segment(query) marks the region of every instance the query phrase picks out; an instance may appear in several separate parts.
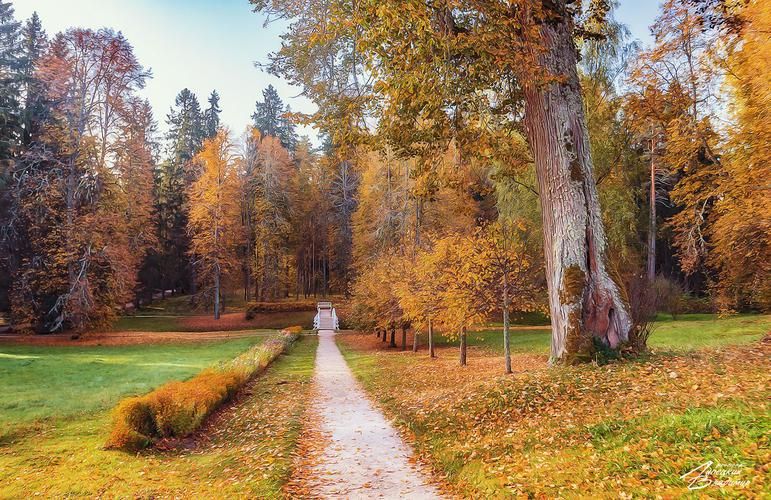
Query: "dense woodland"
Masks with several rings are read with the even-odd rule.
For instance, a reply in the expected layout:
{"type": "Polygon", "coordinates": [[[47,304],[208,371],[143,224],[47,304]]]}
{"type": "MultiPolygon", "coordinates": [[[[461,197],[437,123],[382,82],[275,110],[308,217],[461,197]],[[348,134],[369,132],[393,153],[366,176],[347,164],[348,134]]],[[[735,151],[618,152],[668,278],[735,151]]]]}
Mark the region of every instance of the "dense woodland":
{"type": "Polygon", "coordinates": [[[251,0],[255,10],[273,19],[292,19],[281,47],[264,68],[297,86],[319,107],[313,115],[294,114],[271,86],[257,96],[250,130],[230,131],[219,122],[219,95],[213,90],[204,103],[183,88],[165,117],[168,132],[158,133],[157,114],[140,93],[150,75],[119,31],[78,28],[48,35],[38,17],[16,21],[11,3],[0,1],[0,305],[17,328],[41,332],[106,327],[131,303],[140,307],[159,293],[189,294],[195,305],[219,315],[234,292],[255,301],[340,294],[349,298],[348,323],[390,334],[401,328],[457,335],[463,355],[465,331],[476,323],[499,317],[507,328],[510,314],[539,311],[551,316],[553,360],[586,359],[599,350],[642,347],[654,312],[768,310],[771,306],[771,165],[770,4],[760,1],[666,0],[653,28],[654,46],[641,48],[613,17],[613,1],[413,1],[349,1],[251,0]],[[313,124],[320,131],[321,147],[295,132],[297,123],[313,124]]]}

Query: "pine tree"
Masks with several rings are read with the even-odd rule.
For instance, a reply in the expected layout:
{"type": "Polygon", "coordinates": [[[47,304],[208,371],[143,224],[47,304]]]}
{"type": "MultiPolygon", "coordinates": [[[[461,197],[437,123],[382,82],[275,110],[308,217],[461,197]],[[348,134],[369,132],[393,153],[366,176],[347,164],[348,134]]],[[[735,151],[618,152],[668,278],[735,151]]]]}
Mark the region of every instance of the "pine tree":
{"type": "Polygon", "coordinates": [[[39,17],[35,11],[27,21],[22,30],[20,75],[21,81],[21,92],[23,100],[23,107],[21,119],[21,123],[23,130],[22,143],[27,146],[32,143],[40,128],[45,118],[46,108],[43,89],[41,83],[35,75],[37,64],[47,45],[47,37],[39,17]]]}
{"type": "Polygon", "coordinates": [[[156,175],[156,189],[159,236],[162,253],[159,266],[163,273],[163,289],[195,291],[194,269],[187,258],[190,241],[186,231],[188,206],[187,193],[188,188],[198,177],[198,168],[193,159],[200,149],[205,135],[204,121],[197,98],[189,89],[185,88],[176,97],[175,106],[166,117],[169,130],[167,135],[168,159],[160,165],[156,175]]]}
{"type": "Polygon", "coordinates": [[[11,2],[0,2],[0,162],[6,163],[17,151],[20,140],[20,125],[19,121],[20,103],[19,86],[20,48],[19,44],[21,23],[14,18],[14,10],[11,2]]]}
{"type": "Polygon", "coordinates": [[[220,97],[216,90],[213,90],[208,99],[209,107],[205,110],[203,115],[205,134],[206,138],[210,138],[215,136],[220,125],[220,120],[219,115],[221,111],[219,104],[220,97]]]}
{"type": "Polygon", "coordinates": [[[297,138],[294,125],[285,116],[291,112],[288,106],[285,108],[283,103],[276,90],[271,84],[263,92],[263,102],[257,101],[255,107],[255,112],[252,114],[253,124],[260,132],[262,136],[270,136],[279,138],[283,147],[291,151],[295,151],[297,144],[297,138]]]}

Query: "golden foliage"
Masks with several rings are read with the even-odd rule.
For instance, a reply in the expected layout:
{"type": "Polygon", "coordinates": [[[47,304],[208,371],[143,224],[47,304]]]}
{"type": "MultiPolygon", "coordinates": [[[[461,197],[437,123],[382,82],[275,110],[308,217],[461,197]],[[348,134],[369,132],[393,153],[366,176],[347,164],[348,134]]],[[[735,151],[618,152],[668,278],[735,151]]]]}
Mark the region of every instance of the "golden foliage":
{"type": "Polygon", "coordinates": [[[105,446],[132,451],[143,448],[162,438],[178,438],[188,436],[200,427],[208,416],[218,407],[233,396],[250,378],[263,371],[276,357],[287,349],[298,337],[298,327],[289,327],[280,335],[252,348],[222,367],[205,370],[190,380],[170,382],[143,396],[128,398],[120,402],[113,413],[113,428],[105,446]]]}

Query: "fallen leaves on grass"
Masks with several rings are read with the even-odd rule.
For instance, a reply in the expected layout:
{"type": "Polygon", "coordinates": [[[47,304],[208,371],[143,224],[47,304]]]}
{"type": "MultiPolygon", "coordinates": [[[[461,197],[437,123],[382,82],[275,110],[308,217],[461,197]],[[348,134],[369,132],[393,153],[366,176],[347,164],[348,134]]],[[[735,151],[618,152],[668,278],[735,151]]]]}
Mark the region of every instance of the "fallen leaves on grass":
{"type": "Polygon", "coordinates": [[[502,359],[480,349],[465,368],[457,365],[455,349],[441,349],[437,361],[422,355],[389,352],[372,336],[357,335],[340,338],[354,371],[390,415],[414,441],[417,452],[450,478],[462,495],[613,495],[618,493],[679,495],[687,491],[679,476],[709,459],[727,463],[738,461],[747,465],[748,488],[734,490],[743,494],[763,492],[765,477],[762,467],[769,462],[767,405],[771,347],[766,343],[607,365],[547,368],[545,356],[514,355],[515,376],[500,376],[502,359]]]}

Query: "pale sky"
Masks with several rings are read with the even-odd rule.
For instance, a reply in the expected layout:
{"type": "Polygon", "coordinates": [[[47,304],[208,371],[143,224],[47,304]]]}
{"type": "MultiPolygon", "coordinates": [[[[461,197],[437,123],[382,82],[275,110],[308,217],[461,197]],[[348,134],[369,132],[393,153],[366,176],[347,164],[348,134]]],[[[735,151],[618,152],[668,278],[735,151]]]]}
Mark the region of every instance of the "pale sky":
{"type": "MultiPolygon", "coordinates": [[[[166,129],[165,118],[179,91],[186,87],[197,95],[203,110],[207,105],[206,100],[211,90],[216,89],[220,95],[221,119],[238,137],[250,122],[256,99],[261,97],[261,90],[271,83],[275,86],[283,100],[296,111],[311,112],[315,109],[312,103],[299,95],[300,90],[254,67],[254,61],[267,62],[267,54],[279,47],[283,26],[278,24],[263,26],[264,16],[253,13],[248,0],[14,0],[17,19],[25,20],[36,10],[49,36],[73,26],[92,28],[110,27],[123,33],[133,46],[138,60],[154,74],[142,93],[150,100],[161,131],[166,129]]],[[[648,26],[652,23],[658,9],[659,0],[622,0],[615,17],[630,27],[633,37],[649,43],[648,26]]],[[[302,128],[299,132],[315,139],[315,134],[311,128],[302,128]]]]}

